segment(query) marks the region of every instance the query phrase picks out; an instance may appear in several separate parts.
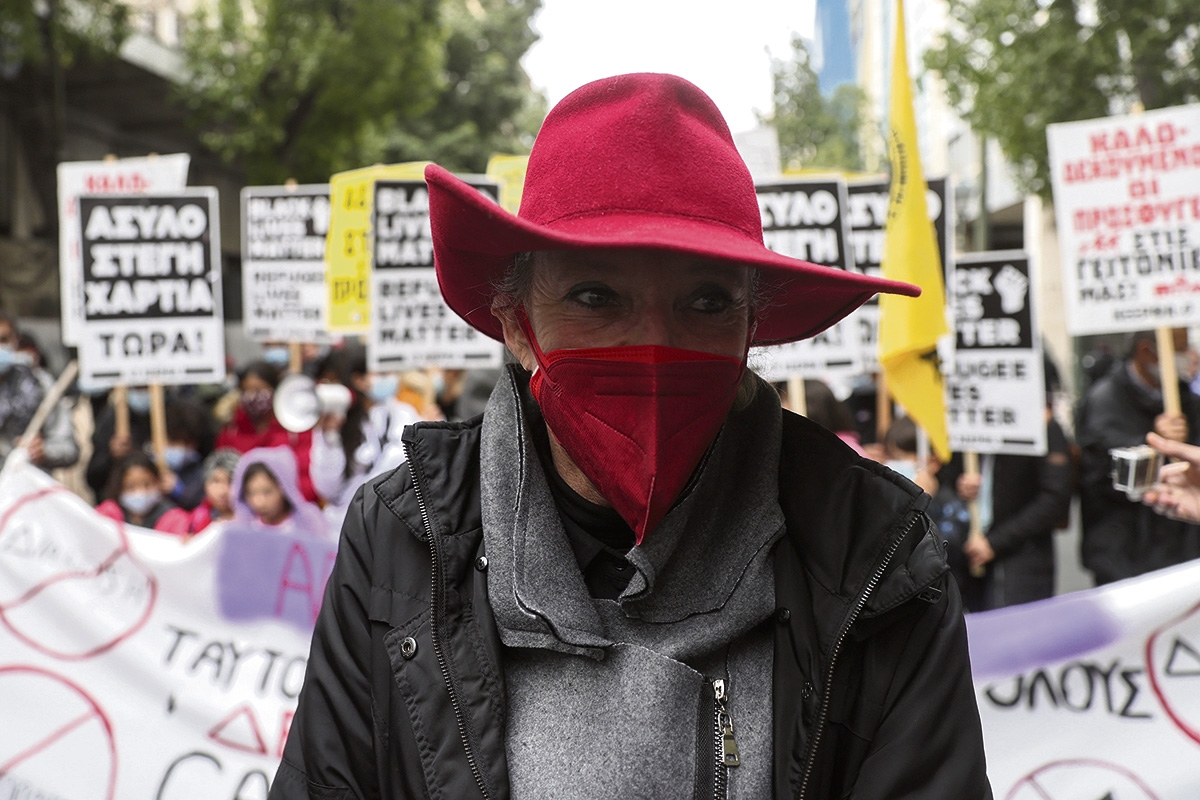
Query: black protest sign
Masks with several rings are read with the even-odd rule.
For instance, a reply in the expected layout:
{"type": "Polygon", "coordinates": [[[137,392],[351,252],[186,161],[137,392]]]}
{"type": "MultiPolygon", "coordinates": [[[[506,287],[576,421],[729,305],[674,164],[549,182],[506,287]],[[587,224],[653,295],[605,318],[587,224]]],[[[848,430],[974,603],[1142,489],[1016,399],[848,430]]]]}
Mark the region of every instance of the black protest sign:
{"type": "Polygon", "coordinates": [[[84,378],[99,386],[154,383],[173,384],[218,381],[224,378],[224,353],[217,198],[216,189],[196,188],[161,195],[80,197],[80,218],[83,271],[85,336],[80,346],[81,370],[84,378]]]}

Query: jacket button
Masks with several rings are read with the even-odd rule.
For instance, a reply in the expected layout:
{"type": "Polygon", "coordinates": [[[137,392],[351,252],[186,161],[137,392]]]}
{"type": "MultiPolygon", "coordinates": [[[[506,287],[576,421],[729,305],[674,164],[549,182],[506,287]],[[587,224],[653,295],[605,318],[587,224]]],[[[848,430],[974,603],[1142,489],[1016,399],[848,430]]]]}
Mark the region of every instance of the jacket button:
{"type": "Polygon", "coordinates": [[[475,569],[481,572],[485,571],[488,567],[488,560],[486,556],[479,556],[475,561],[475,569]]]}
{"type": "Polygon", "coordinates": [[[805,682],[802,687],[801,692],[802,698],[806,700],[810,698],[814,694],[814,689],[813,685],[809,682],[805,682]]]}
{"type": "Polygon", "coordinates": [[[785,607],[781,607],[775,610],[775,617],[778,623],[786,623],[790,618],[791,614],[790,610],[785,607]]]}
{"type": "Polygon", "coordinates": [[[406,659],[410,659],[414,657],[417,651],[417,641],[412,637],[407,637],[402,640],[400,647],[401,655],[406,659]]]}

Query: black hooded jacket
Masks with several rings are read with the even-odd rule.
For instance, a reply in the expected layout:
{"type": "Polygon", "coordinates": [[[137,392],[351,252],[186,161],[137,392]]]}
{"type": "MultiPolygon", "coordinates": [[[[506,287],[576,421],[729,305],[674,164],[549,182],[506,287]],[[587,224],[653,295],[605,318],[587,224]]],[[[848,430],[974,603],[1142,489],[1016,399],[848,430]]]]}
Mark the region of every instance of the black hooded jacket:
{"type": "MultiPolygon", "coordinates": [[[[787,532],[775,549],[777,607],[775,629],[773,700],[774,795],[781,798],[912,798],[968,800],[992,797],[985,773],[981,728],[969,667],[965,629],[957,590],[949,579],[938,537],[923,512],[928,500],[913,484],[875,463],[858,457],[835,436],[803,418],[785,413],[779,482],[787,532]]],[[[270,798],[277,800],[364,798],[508,798],[509,792],[504,738],[506,706],[500,639],[488,603],[480,505],[480,420],[461,423],[421,423],[405,431],[408,464],[361,488],[347,515],[339,553],[315,630],[305,684],[270,798]]]]}

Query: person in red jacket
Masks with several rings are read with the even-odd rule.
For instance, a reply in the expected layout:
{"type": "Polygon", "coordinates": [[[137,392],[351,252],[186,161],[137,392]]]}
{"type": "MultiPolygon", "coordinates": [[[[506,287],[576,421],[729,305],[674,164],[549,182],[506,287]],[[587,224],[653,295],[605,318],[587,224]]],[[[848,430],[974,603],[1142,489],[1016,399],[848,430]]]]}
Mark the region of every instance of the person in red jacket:
{"type": "Polygon", "coordinates": [[[256,361],[245,367],[239,378],[240,399],[232,419],[218,434],[216,448],[229,448],[243,454],[251,449],[286,446],[294,452],[299,472],[299,488],[305,499],[316,503],[317,496],[309,474],[312,435],[310,431],[295,433],[287,431],[276,418],[273,409],[274,392],[280,380],[280,375],[276,368],[264,361],[256,361]]]}

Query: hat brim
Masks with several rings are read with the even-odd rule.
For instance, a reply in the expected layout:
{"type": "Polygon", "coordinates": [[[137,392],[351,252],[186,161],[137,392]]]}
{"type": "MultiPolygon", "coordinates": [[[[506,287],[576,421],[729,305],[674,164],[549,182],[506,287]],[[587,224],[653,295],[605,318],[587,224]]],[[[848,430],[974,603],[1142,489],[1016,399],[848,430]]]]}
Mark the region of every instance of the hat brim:
{"type": "Polygon", "coordinates": [[[917,297],[921,290],[913,285],[822,266],[776,253],[740,231],[715,220],[670,214],[654,215],[642,210],[626,212],[612,211],[556,220],[550,225],[538,225],[506,211],[484,194],[437,165],[429,165],[425,171],[437,276],[441,291],[449,307],[486,336],[503,341],[502,328],[490,309],[496,286],[518,252],[607,248],[648,248],[669,250],[754,267],[760,271],[768,304],[759,310],[753,345],[765,345],[789,342],[814,336],[844,318],[878,292],[917,297]]]}

